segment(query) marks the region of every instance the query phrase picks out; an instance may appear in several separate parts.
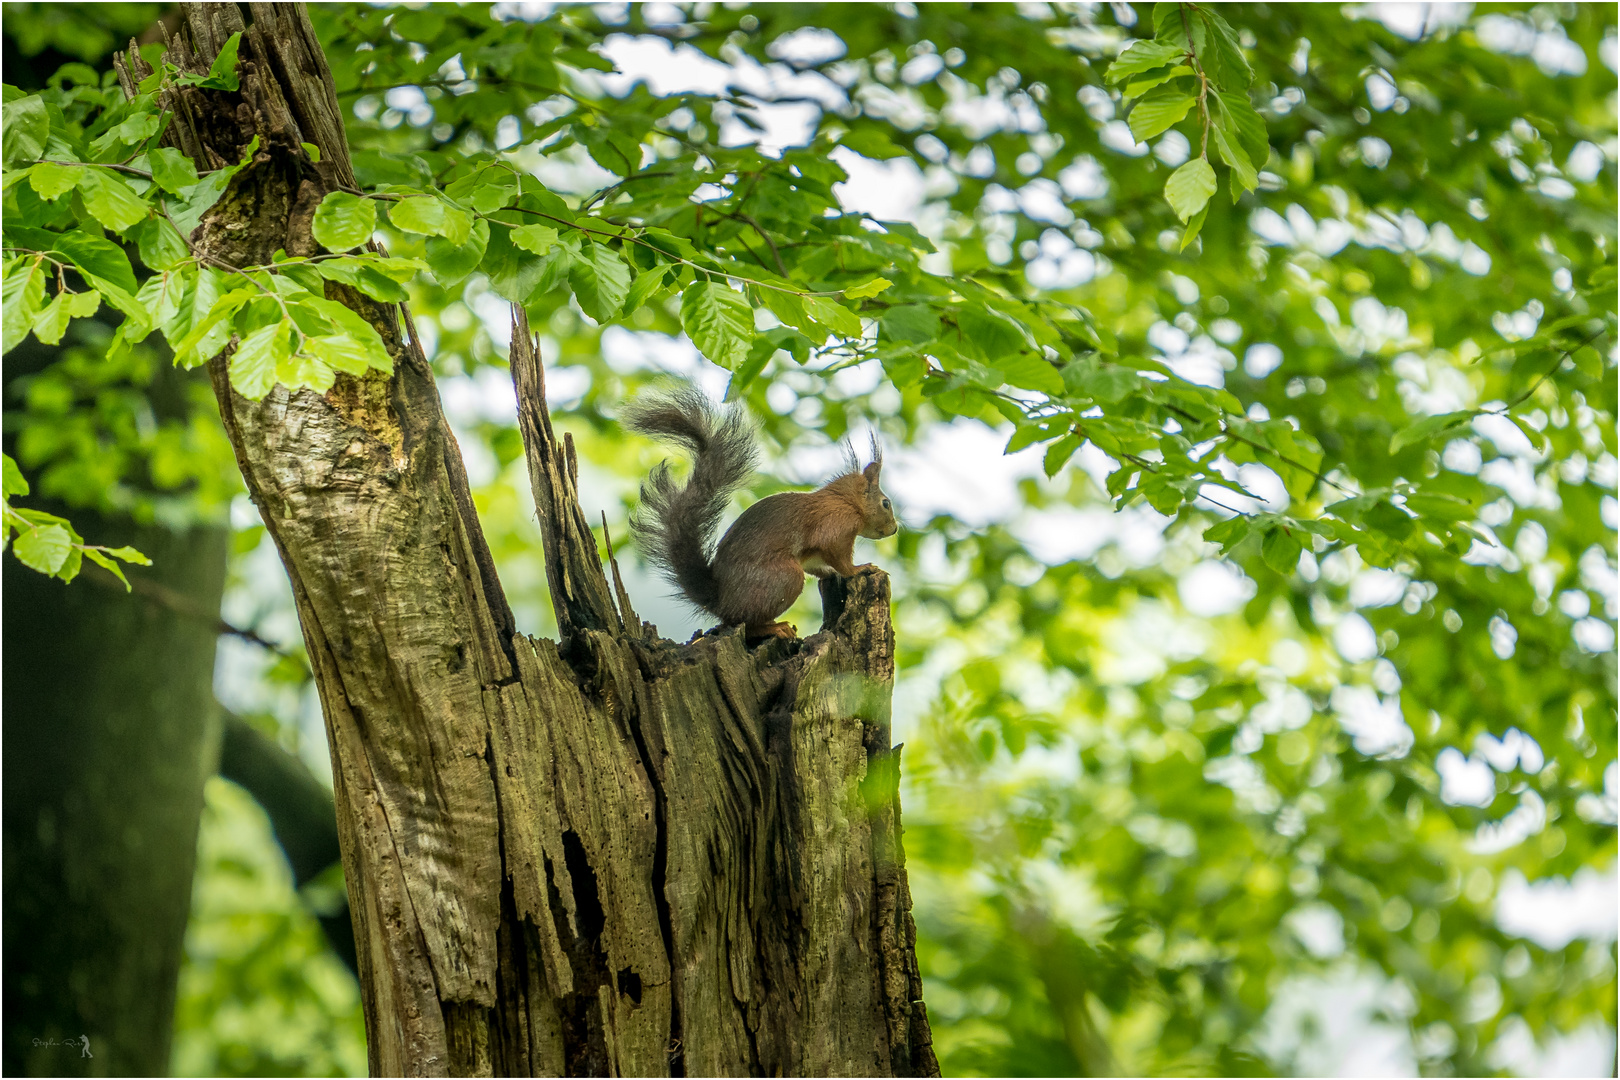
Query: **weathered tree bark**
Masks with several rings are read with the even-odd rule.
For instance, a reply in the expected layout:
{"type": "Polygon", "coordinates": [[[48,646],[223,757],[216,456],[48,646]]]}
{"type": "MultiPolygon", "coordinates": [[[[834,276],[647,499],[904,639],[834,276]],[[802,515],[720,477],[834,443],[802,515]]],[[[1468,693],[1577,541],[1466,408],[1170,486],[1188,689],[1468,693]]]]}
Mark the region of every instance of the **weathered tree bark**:
{"type": "MultiPolygon", "coordinates": [[[[545,407],[540,360],[518,310],[511,362],[561,641],[538,640],[516,633],[428,367],[405,313],[329,284],[328,289],[378,327],[396,361],[392,376],[342,377],[327,395],[278,388],[259,403],[231,391],[222,356],[211,367],[223,417],[249,489],[288,569],[325,714],[374,1072],[383,1074],[636,1075],[798,1074],[937,1075],[916,966],[899,827],[897,749],[888,745],[893,648],[887,577],[872,570],[826,591],[827,625],[807,641],[748,650],[738,630],[675,646],[638,621],[615,569],[611,587],[577,498],[573,444],[555,439],[545,407]]],[[[315,253],[308,222],[325,192],[354,184],[332,81],[301,5],[192,4],[170,60],[203,72],[230,33],[243,29],[240,94],[186,88],[173,93],[171,138],[199,162],[235,162],[255,134],[261,147],[191,238],[198,253],[233,266],[270,262],[272,252],[315,253]],[[299,143],[322,150],[312,164],[299,143]]],[[[132,52],[125,87],[145,72],[132,52]]]]}

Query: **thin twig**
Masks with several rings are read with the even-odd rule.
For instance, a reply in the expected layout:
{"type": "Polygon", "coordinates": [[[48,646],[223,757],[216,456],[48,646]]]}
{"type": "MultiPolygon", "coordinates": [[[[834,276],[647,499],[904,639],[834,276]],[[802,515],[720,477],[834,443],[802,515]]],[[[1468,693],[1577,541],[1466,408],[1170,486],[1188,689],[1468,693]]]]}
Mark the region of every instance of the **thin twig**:
{"type": "Polygon", "coordinates": [[[785,278],[791,276],[774,241],[762,227],[751,216],[738,212],[734,212],[729,216],[750,226],[766,243],[770,247],[778,272],[785,278]]]}
{"type": "Polygon", "coordinates": [[[1188,53],[1200,82],[1199,93],[1199,106],[1202,122],[1202,135],[1200,156],[1207,159],[1207,146],[1211,123],[1207,106],[1208,79],[1202,68],[1201,63],[1193,44],[1187,12],[1188,4],[1182,3],[1179,7],[1188,53]]]}
{"type": "MultiPolygon", "coordinates": [[[[185,618],[210,626],[219,634],[237,637],[282,657],[303,662],[302,657],[263,637],[253,630],[236,626],[184,594],[165,586],[138,576],[132,576],[129,582],[130,590],[147,602],[185,618]]],[[[123,584],[110,571],[100,575],[86,575],[86,579],[107,588],[122,588],[123,584]]]]}
{"type": "Polygon", "coordinates": [[[1560,353],[1551,366],[1525,391],[1512,401],[1498,409],[1486,411],[1495,414],[1504,414],[1526,401],[1560,368],[1565,360],[1571,358],[1573,353],[1589,345],[1606,332],[1607,326],[1600,328],[1581,342],[1560,353]]]}
{"type": "Polygon", "coordinates": [[[153,179],[153,174],[148,171],[117,163],[62,161],[51,159],[37,159],[29,164],[50,164],[60,166],[91,168],[105,168],[124,172],[139,176],[149,180],[153,179]]]}
{"type": "MultiPolygon", "coordinates": [[[[1203,487],[1214,485],[1215,481],[1205,481],[1195,499],[1202,498],[1214,505],[1235,515],[1253,519],[1257,515],[1232,507],[1213,498],[1204,493],[1203,487]]],[[[1159,472],[1154,463],[1146,460],[1135,454],[1127,452],[1121,455],[1142,470],[1153,473],[1159,472]]]]}
{"type": "MultiPolygon", "coordinates": [[[[1271,455],[1281,462],[1306,473],[1350,496],[1358,495],[1359,493],[1341,484],[1319,471],[1288,457],[1271,447],[1257,442],[1233,431],[1226,424],[1224,418],[1228,414],[1222,413],[1221,432],[1229,438],[1249,446],[1254,449],[1271,455]]],[[[1195,423],[1197,418],[1174,405],[1166,403],[1165,408],[1182,416],[1195,423]]]]}

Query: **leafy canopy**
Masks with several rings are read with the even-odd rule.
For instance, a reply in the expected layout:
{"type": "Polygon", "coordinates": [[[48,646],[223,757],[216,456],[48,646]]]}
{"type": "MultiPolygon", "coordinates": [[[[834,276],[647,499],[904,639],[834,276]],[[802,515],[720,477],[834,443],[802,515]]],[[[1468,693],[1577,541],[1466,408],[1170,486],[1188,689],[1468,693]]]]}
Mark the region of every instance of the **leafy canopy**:
{"type": "MultiPolygon", "coordinates": [[[[484,7],[314,8],[351,128],[359,190],[328,194],[315,219],[322,254],[241,269],[196,265],[185,238],[241,165],[210,171],[161,149],[163,85],[196,78],[228,94],[229,65],[190,75],[162,67],[131,103],[108,81],[68,77],[38,95],[6,91],[6,346],[77,316],[90,291],[124,317],[111,356],[157,331],[189,366],[229,346],[232,384],[248,395],[383,374],[392,360],[324,296],[330,281],[437,316],[439,364],[465,370],[491,353],[467,310],[484,292],[523,306],[594,379],[579,414],[607,432],[618,378],[596,356],[603,324],[687,334],[783,441],[873,418],[896,436],[923,438],[942,417],[989,423],[1013,454],[1034,447],[1048,481],[1024,483],[1022,505],[1055,521],[1103,496],[1155,539],[1087,547],[945,517],[900,537],[904,669],[940,671],[908,762],[908,822],[930,1003],[948,1070],[999,1073],[1106,1069],[1111,1055],[1138,1071],[1290,1068],[1264,1027],[1281,982],[1353,958],[1386,978],[1424,1068],[1483,1072],[1493,1041],[1522,1021],[1540,1036],[1613,1014],[1613,952],[1599,944],[1527,942],[1495,921],[1500,884],[1610,865],[1613,858],[1614,665],[1614,214],[1612,9],[1504,9],[1397,31],[1331,6],[1111,7],[717,8],[650,26],[655,9],[561,8],[533,21],[484,7]],[[662,42],[681,63],[734,65],[727,89],[665,92],[612,75],[619,33],[662,42]],[[916,179],[933,216],[882,222],[843,208],[838,185],[880,167],[916,179]],[[1191,576],[1214,564],[1237,576],[1248,602],[1198,624],[1191,576]],[[811,101],[806,138],[777,152],[756,143],[773,99],[811,101]],[[881,385],[849,393],[838,373],[877,363],[881,385]],[[1339,927],[1336,947],[1298,929],[1304,916],[1339,927]],[[798,391],[799,408],[771,409],[781,386],[798,391]]],[[[510,461],[512,439],[490,431],[497,458],[510,461]]]]}

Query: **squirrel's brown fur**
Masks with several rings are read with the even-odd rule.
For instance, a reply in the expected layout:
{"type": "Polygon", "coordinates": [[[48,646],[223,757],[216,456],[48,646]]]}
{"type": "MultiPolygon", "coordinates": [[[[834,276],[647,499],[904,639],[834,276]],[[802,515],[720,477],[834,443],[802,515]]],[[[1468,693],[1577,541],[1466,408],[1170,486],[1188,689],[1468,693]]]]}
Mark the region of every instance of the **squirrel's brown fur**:
{"type": "Polygon", "coordinates": [[[748,637],[794,637],[797,629],[776,620],[801,594],[805,573],[851,575],[864,567],[852,563],[855,537],[879,539],[896,533],[898,526],[891,503],[878,486],[882,455],[873,439],[873,461],[862,469],[852,460],[852,469],[813,492],[782,492],[758,501],[738,517],[710,556],[713,535],[730,496],[752,473],[757,457],[753,430],[739,411],[720,417],[703,393],[688,384],[664,396],[638,400],[625,412],[624,425],[639,433],[679,443],[693,454],[693,472],[684,486],[676,487],[665,463],[655,468],[642,488],[642,506],[630,525],[644,554],[695,605],[730,625],[745,624],[748,637]]]}

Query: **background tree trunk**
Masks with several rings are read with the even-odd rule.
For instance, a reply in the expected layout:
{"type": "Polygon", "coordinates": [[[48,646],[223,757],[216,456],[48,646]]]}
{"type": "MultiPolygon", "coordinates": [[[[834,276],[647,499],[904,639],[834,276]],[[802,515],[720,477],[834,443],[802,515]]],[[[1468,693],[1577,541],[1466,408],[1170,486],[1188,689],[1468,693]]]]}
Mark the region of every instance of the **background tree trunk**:
{"type": "MultiPolygon", "coordinates": [[[[216,632],[203,622],[88,581],[94,567],[72,585],[44,576],[7,557],[4,566],[4,871],[5,1022],[4,1071],[9,1075],[167,1075],[175,994],[190,900],[204,782],[214,771],[220,721],[212,686],[216,632]],[[88,1036],[91,1058],[82,1056],[79,1036],[88,1036]]],[[[154,558],[154,567],[131,571],[217,613],[224,584],[227,533],[215,527],[179,534],[160,528],[139,529],[78,509],[72,520],[98,543],[132,544],[154,558]]]]}
{"type": "MultiPolygon", "coordinates": [[[[329,283],[327,289],[376,325],[396,361],[393,375],[343,376],[327,395],[278,388],[258,403],[230,390],[223,355],[210,365],[225,424],[247,483],[290,576],[327,723],[373,1071],[386,1074],[937,1074],[920,995],[898,823],[897,752],[888,746],[893,654],[886,576],[870,571],[827,591],[827,628],[807,641],[748,650],[738,630],[674,646],[637,620],[616,570],[611,588],[577,499],[572,442],[555,439],[545,407],[539,359],[519,310],[511,360],[561,641],[516,634],[427,363],[405,313],[329,283]]],[[[301,5],[248,4],[195,4],[169,57],[185,70],[204,71],[232,31],[243,31],[240,94],[186,88],[172,93],[174,142],[204,161],[237,162],[254,134],[261,147],[190,239],[198,251],[233,266],[268,263],[272,252],[315,253],[308,222],[324,193],[354,184],[332,81],[301,5]],[[318,145],[322,161],[312,164],[299,143],[318,145]]],[[[146,71],[132,52],[125,87],[146,71]]]]}
{"type": "MultiPolygon", "coordinates": [[[[243,787],[264,810],[291,871],[294,887],[299,889],[341,860],[332,795],[299,759],[237,715],[223,713],[222,743],[219,754],[219,775],[243,787]]],[[[336,956],[353,972],[357,972],[357,960],[350,914],[345,902],[337,911],[312,910],[336,956]]]]}

